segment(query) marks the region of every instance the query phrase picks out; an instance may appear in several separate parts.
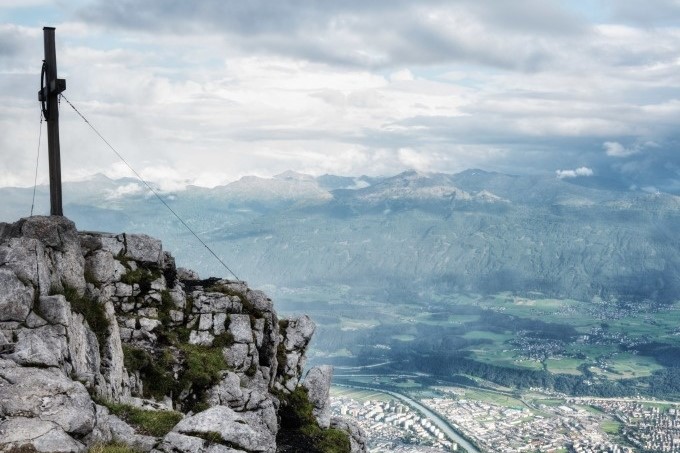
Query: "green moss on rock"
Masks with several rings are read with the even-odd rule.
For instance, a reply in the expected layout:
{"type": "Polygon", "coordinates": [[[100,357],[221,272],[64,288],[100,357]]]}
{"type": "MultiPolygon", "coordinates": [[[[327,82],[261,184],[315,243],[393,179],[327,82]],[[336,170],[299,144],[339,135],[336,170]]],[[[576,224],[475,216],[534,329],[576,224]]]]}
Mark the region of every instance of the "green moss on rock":
{"type": "Polygon", "coordinates": [[[184,417],[181,413],[173,411],[160,411],[144,410],[133,406],[122,404],[105,402],[104,404],[112,413],[125,421],[135,428],[138,433],[157,437],[161,437],[168,433],[184,417]]]}
{"type": "Polygon", "coordinates": [[[286,451],[312,453],[350,453],[351,447],[349,436],[346,432],[336,429],[321,429],[313,415],[313,405],[309,400],[307,390],[302,387],[297,387],[293,392],[287,395],[280,394],[281,405],[279,411],[279,415],[281,422],[281,427],[277,436],[277,444],[286,447],[286,451]]]}

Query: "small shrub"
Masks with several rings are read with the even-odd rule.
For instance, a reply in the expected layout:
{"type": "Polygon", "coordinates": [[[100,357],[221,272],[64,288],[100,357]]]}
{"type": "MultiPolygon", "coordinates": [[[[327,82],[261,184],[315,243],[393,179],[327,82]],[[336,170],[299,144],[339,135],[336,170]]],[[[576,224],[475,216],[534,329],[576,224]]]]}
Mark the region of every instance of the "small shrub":
{"type": "Polygon", "coordinates": [[[191,433],[192,436],[201,438],[207,441],[209,445],[212,444],[223,444],[224,442],[222,435],[218,432],[212,431],[207,432],[197,432],[191,433]]]}
{"type": "Polygon", "coordinates": [[[86,282],[92,284],[96,286],[98,286],[98,282],[94,277],[94,276],[89,268],[84,271],[84,278],[86,282]]]}
{"type": "Polygon", "coordinates": [[[234,344],[234,338],[232,332],[226,331],[223,333],[215,336],[213,343],[213,347],[218,348],[223,348],[228,347],[234,344]]]}
{"type": "Polygon", "coordinates": [[[310,453],[348,453],[352,450],[348,434],[341,430],[335,429],[321,429],[313,415],[313,404],[309,401],[307,390],[302,387],[297,387],[293,392],[287,395],[280,395],[281,403],[279,414],[281,422],[281,428],[277,437],[277,444],[294,446],[296,451],[304,451],[310,453]]]}
{"type": "Polygon", "coordinates": [[[137,269],[133,270],[129,269],[125,274],[121,276],[121,282],[125,283],[129,285],[138,284],[140,291],[140,295],[144,295],[148,293],[151,288],[151,283],[155,280],[161,277],[162,273],[156,268],[147,269],[147,268],[138,267],[137,269]]]}
{"type": "Polygon", "coordinates": [[[129,405],[114,403],[105,403],[104,405],[114,414],[127,422],[134,427],[139,433],[159,437],[163,436],[172,430],[172,428],[184,417],[181,413],[173,411],[159,411],[145,410],[129,405]]]}
{"type": "Polygon", "coordinates": [[[314,438],[316,447],[319,452],[328,453],[349,453],[351,450],[351,445],[348,433],[342,430],[332,428],[323,430],[319,429],[319,431],[314,438]]]}
{"type": "Polygon", "coordinates": [[[282,429],[298,430],[309,425],[316,425],[316,421],[313,415],[313,405],[309,400],[307,390],[303,387],[299,386],[294,391],[287,395],[283,396],[279,413],[281,420],[281,425],[282,429]]]}
{"type": "Polygon", "coordinates": [[[258,368],[256,363],[252,363],[249,368],[245,371],[245,375],[252,378],[253,377],[256,375],[258,368]]]}
{"type": "Polygon", "coordinates": [[[145,397],[152,397],[160,400],[167,395],[172,394],[175,389],[176,383],[172,373],[172,368],[175,363],[173,356],[169,350],[165,350],[158,358],[154,358],[150,353],[142,349],[124,345],[123,347],[125,368],[132,372],[139,372],[143,385],[145,397]]]}
{"type": "Polygon", "coordinates": [[[188,401],[183,402],[185,411],[191,410],[198,411],[202,406],[197,407],[196,405],[204,402],[206,392],[209,388],[218,383],[222,375],[222,371],[228,368],[225,360],[222,354],[222,348],[184,344],[179,347],[185,353],[184,364],[184,368],[179,377],[179,383],[180,389],[190,389],[193,399],[188,401]]]}

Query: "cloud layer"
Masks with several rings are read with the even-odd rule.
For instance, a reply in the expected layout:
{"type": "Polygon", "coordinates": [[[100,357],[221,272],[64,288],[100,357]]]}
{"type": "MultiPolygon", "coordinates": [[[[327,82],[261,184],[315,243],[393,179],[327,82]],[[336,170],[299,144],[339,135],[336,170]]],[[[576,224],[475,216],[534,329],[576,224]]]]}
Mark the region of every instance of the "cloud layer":
{"type": "MultiPolygon", "coordinates": [[[[290,169],[314,173],[381,174],[412,168],[424,171],[456,171],[472,167],[515,173],[545,173],[578,180],[577,175],[621,189],[649,187],[680,193],[680,158],[678,154],[680,110],[680,13],[674,0],[640,2],[586,0],[571,3],[548,0],[489,1],[393,0],[327,2],[305,1],[165,0],[131,1],[79,0],[66,9],[59,0],[44,0],[43,4],[4,3],[0,8],[0,117],[1,186],[32,184],[38,128],[37,84],[43,45],[39,21],[46,10],[56,25],[60,76],[67,78],[67,95],[146,178],[161,181],[168,187],[221,184],[245,174],[271,175],[290,169]]],[[[129,175],[82,121],[62,103],[62,138],[64,177],[71,180],[101,171],[113,176],[129,175]]],[[[39,174],[45,180],[45,161],[39,174]]]]}

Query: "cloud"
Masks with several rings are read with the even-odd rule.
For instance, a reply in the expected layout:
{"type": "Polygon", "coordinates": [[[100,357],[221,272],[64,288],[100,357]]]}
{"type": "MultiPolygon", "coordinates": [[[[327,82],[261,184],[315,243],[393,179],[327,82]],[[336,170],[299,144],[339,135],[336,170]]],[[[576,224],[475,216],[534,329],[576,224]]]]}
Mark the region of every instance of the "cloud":
{"type": "MultiPolygon", "coordinates": [[[[646,26],[614,15],[589,22],[588,15],[574,9],[585,3],[550,0],[487,1],[391,0],[326,2],[295,0],[238,2],[234,0],[149,0],[145,2],[81,0],[63,9],[61,0],[49,0],[48,7],[55,14],[60,75],[68,80],[66,94],[143,176],[170,190],[187,184],[218,185],[248,174],[267,176],[291,169],[316,174],[389,174],[408,167],[451,172],[473,167],[509,173],[551,174],[559,167],[566,178],[578,176],[573,163],[593,171],[598,177],[572,180],[595,185],[610,180],[612,187],[649,186],[680,192],[679,153],[680,84],[676,75],[680,56],[680,25],[646,26]]],[[[0,185],[32,184],[38,123],[37,80],[42,51],[41,28],[7,23],[0,26],[0,154],[0,185]]],[[[112,154],[74,113],[62,102],[61,127],[63,173],[65,180],[102,171],[111,177],[124,175],[112,154]]],[[[25,17],[30,9],[10,10],[9,19],[25,17]]],[[[35,6],[33,24],[43,19],[44,8],[35,6]]],[[[42,159],[39,180],[46,179],[46,159],[42,159]]]]}
{"type": "Polygon", "coordinates": [[[621,143],[617,142],[607,141],[602,144],[607,156],[621,158],[632,156],[641,153],[643,150],[651,148],[659,148],[658,144],[652,141],[648,141],[643,143],[635,143],[629,147],[624,147],[621,143]]]}
{"type": "Polygon", "coordinates": [[[118,199],[122,198],[126,196],[139,194],[145,192],[145,190],[140,184],[136,183],[129,183],[108,191],[107,199],[112,200],[118,199]]]}
{"type": "Polygon", "coordinates": [[[575,14],[561,7],[558,3],[535,0],[497,1],[492,2],[428,0],[413,2],[405,0],[391,0],[326,2],[282,0],[276,1],[204,0],[198,3],[188,0],[149,0],[142,2],[127,0],[113,2],[101,0],[81,12],[82,18],[110,27],[153,33],[198,35],[217,34],[224,37],[229,46],[248,52],[275,54],[338,65],[378,68],[417,64],[441,64],[447,62],[469,62],[503,68],[535,69],[551,58],[551,52],[542,41],[541,37],[564,36],[574,37],[587,34],[588,25],[575,14]]]}
{"type": "Polygon", "coordinates": [[[677,26],[680,21],[680,3],[676,0],[649,0],[642,2],[635,0],[605,0],[611,15],[614,20],[647,26],[677,26]]]}
{"type": "Polygon", "coordinates": [[[613,157],[625,157],[629,156],[638,152],[638,150],[632,149],[626,149],[624,146],[617,142],[605,142],[603,145],[607,155],[613,157]]]}
{"type": "Polygon", "coordinates": [[[573,170],[556,170],[556,174],[558,179],[564,179],[580,177],[586,177],[593,176],[594,174],[593,170],[589,168],[585,167],[580,167],[573,170]]]}

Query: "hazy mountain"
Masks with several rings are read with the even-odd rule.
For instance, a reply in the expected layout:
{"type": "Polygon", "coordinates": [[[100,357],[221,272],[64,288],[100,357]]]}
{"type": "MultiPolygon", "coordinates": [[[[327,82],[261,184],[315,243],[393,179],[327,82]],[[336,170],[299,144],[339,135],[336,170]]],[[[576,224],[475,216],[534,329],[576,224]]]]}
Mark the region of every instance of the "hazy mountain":
{"type": "MultiPolygon", "coordinates": [[[[246,177],[225,186],[209,189],[196,187],[163,196],[218,252],[239,275],[256,285],[271,284],[291,287],[338,283],[406,293],[434,289],[438,291],[492,293],[501,291],[530,292],[587,300],[594,296],[675,301],[680,293],[680,243],[675,232],[680,222],[680,197],[667,194],[600,190],[551,177],[503,175],[474,169],[457,174],[424,174],[411,171],[385,178],[325,176],[317,177],[289,172],[270,178],[246,177]]],[[[176,249],[179,260],[210,275],[220,271],[210,256],[185,233],[177,221],[133,179],[111,180],[100,175],[87,182],[64,184],[65,211],[82,229],[145,232],[162,238],[169,248],[176,249]]],[[[3,188],[0,194],[9,203],[2,203],[2,220],[14,220],[29,213],[32,189],[3,188]]],[[[47,189],[39,187],[40,209],[46,211],[47,189]]]]}

